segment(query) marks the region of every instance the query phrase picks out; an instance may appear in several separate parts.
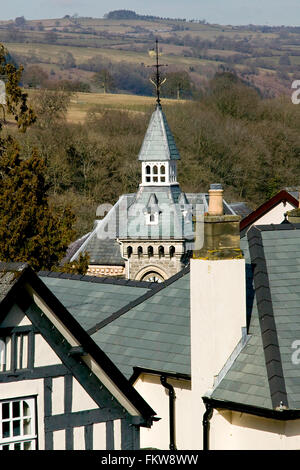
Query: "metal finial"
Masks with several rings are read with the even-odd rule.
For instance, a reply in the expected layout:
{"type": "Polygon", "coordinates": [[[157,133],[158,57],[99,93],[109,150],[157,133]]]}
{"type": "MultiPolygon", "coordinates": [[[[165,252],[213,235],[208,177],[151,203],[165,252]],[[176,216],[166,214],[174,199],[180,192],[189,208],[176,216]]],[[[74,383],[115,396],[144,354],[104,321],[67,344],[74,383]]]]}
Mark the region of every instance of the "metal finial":
{"type": "Polygon", "coordinates": [[[155,86],[156,90],[157,97],[156,101],[159,106],[160,104],[160,90],[161,86],[165,83],[166,79],[167,78],[162,78],[160,74],[160,67],[163,67],[168,65],[166,64],[159,64],[159,58],[158,45],[158,41],[156,38],[156,64],[155,64],[149,67],[155,67],[156,69],[156,73],[154,79],[150,78],[151,83],[155,86]]]}

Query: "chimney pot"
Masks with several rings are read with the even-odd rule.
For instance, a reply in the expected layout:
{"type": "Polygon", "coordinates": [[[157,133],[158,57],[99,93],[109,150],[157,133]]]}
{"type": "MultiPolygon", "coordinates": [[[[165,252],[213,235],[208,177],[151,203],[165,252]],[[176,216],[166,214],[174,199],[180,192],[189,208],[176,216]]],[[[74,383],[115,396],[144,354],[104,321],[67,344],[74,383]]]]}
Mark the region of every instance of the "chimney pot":
{"type": "Polygon", "coordinates": [[[221,184],[212,184],[210,185],[209,194],[209,201],[208,214],[211,215],[223,215],[223,189],[221,184]]]}

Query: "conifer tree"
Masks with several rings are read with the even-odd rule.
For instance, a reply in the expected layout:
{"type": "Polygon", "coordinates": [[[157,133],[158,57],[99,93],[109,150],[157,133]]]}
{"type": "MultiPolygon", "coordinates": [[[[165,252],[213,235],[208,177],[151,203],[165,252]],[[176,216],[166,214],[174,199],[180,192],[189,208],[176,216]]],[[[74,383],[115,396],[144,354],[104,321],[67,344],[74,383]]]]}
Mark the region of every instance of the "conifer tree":
{"type": "MultiPolygon", "coordinates": [[[[45,181],[45,163],[35,150],[28,159],[22,158],[21,150],[16,138],[11,135],[0,136],[0,260],[6,262],[14,261],[19,262],[27,262],[36,270],[42,269],[47,270],[56,265],[65,254],[67,248],[74,235],[73,227],[74,221],[74,216],[69,208],[58,211],[54,211],[49,204],[47,194],[48,188],[45,181]]],[[[19,131],[24,132],[36,119],[34,113],[27,104],[27,94],[23,92],[19,86],[22,68],[17,69],[14,65],[6,62],[7,52],[0,44],[0,75],[5,77],[6,83],[6,99],[8,112],[15,117],[19,131]]],[[[1,124],[0,131],[4,131],[1,124]]]]}

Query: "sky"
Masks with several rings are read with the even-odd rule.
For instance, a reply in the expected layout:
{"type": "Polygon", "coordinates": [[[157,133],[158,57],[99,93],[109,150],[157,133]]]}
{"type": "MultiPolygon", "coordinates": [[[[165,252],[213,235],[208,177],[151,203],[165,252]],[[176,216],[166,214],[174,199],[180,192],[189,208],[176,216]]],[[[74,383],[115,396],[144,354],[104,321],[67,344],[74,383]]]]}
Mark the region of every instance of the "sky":
{"type": "Polygon", "coordinates": [[[67,14],[72,15],[76,13],[82,16],[88,16],[98,18],[102,18],[104,14],[110,11],[120,9],[134,10],[138,13],[164,17],[194,19],[204,19],[211,23],[238,25],[246,24],[273,25],[285,25],[300,26],[300,0],[150,0],[77,0],[13,0],[5,1],[1,0],[0,20],[14,19],[18,16],[23,16],[28,19],[60,18],[67,14]]]}

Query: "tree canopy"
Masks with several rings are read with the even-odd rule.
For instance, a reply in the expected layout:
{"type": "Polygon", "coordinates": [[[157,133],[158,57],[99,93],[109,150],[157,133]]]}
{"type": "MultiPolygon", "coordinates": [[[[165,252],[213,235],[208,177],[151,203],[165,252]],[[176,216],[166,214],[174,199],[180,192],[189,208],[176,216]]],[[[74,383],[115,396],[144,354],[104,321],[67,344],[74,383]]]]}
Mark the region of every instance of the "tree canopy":
{"type": "MultiPolygon", "coordinates": [[[[57,210],[50,206],[47,194],[48,186],[45,179],[45,163],[36,150],[32,149],[30,155],[25,159],[16,137],[4,131],[2,122],[0,140],[0,260],[6,262],[14,261],[27,262],[36,270],[45,269],[50,269],[62,259],[70,242],[74,236],[73,224],[75,219],[73,214],[68,207],[57,210]]],[[[7,55],[4,47],[0,45],[0,74],[5,77],[6,82],[7,108],[9,113],[13,115],[20,131],[25,133],[28,127],[36,121],[36,117],[33,111],[27,104],[27,94],[23,92],[19,86],[22,72],[22,68],[17,68],[6,60],[7,55]]]]}

